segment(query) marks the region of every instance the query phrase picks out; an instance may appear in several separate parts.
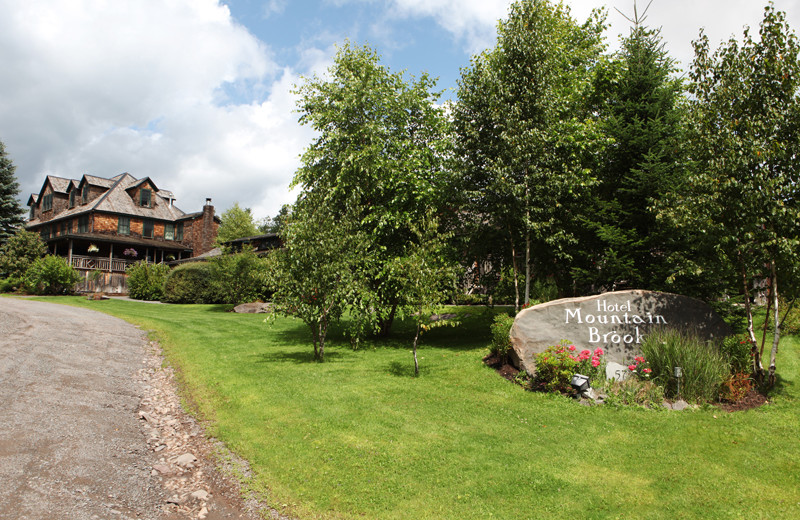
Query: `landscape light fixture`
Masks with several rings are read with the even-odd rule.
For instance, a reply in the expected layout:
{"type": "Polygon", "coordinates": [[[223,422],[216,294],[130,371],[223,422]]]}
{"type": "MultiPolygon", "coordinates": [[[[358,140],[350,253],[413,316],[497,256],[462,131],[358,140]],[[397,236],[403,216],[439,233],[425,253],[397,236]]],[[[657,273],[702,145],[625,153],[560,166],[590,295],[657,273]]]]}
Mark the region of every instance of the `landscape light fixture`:
{"type": "Polygon", "coordinates": [[[578,374],[573,374],[571,381],[571,385],[579,394],[589,389],[589,377],[584,375],[578,374]]]}
{"type": "Polygon", "coordinates": [[[677,395],[679,398],[680,394],[680,379],[682,375],[682,368],[678,366],[674,366],[674,375],[676,379],[677,383],[677,395]]]}

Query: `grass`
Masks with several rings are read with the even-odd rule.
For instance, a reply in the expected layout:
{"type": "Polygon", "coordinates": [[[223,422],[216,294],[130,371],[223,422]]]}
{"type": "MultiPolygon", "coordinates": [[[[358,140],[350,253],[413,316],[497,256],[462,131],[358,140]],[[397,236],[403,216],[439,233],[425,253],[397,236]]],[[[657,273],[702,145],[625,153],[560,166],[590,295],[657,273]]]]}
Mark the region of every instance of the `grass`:
{"type": "Polygon", "coordinates": [[[564,397],[527,392],[504,380],[480,362],[487,349],[492,314],[482,309],[457,309],[471,314],[459,328],[438,328],[425,335],[420,349],[421,377],[412,378],[411,327],[401,324],[390,338],[354,352],[338,330],[332,331],[324,364],[313,363],[310,336],[300,321],[280,318],[268,325],[262,315],[227,314],[225,306],[156,305],[121,301],[88,301],[83,298],[48,298],[113,314],[154,332],[170,362],[181,370],[185,396],[196,405],[196,413],[210,420],[210,432],[251,463],[254,474],[253,487],[264,493],[269,504],[297,518],[368,519],[667,518],[800,518],[800,420],[797,379],[800,368],[800,341],[794,337],[784,338],[778,362],[781,379],[768,407],[729,414],[711,407],[682,412],[580,406],[564,397]]]}

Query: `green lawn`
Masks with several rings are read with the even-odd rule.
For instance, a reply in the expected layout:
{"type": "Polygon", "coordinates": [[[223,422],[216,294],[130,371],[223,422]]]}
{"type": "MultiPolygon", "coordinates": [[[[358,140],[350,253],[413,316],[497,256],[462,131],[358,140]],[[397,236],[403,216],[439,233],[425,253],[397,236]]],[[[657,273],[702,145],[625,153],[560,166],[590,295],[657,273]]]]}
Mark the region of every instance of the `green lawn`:
{"type": "Polygon", "coordinates": [[[490,313],[482,308],[458,310],[471,314],[459,328],[439,328],[424,336],[420,352],[421,376],[414,379],[410,327],[398,327],[392,337],[354,352],[335,329],[326,348],[326,363],[313,363],[309,332],[300,321],[281,318],[266,324],[263,315],[240,315],[224,312],[225,306],[156,305],[121,301],[90,301],[78,297],[45,299],[79,305],[113,314],[155,332],[170,362],[182,371],[185,395],[196,404],[198,414],[211,420],[210,432],[251,463],[255,476],[252,486],[264,493],[269,504],[299,518],[437,519],[632,518],[800,518],[800,407],[797,400],[800,340],[785,337],[779,359],[780,384],[768,407],[730,414],[711,408],[680,412],[581,406],[566,398],[526,392],[502,379],[480,362],[487,350],[490,313]]]}

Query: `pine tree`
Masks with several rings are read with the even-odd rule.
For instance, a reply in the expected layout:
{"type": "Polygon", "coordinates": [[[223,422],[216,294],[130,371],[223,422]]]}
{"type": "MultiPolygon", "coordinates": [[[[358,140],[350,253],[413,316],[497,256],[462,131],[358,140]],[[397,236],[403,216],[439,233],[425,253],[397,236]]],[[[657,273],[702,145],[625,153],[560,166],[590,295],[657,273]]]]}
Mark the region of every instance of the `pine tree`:
{"type": "Polygon", "coordinates": [[[14,174],[16,169],[10,158],[7,157],[4,144],[0,140],[0,245],[6,241],[9,237],[15,233],[17,228],[22,224],[23,220],[22,216],[23,212],[17,197],[20,191],[19,185],[14,174]]]}
{"type": "Polygon", "coordinates": [[[597,290],[624,287],[655,289],[664,287],[671,244],[675,237],[670,236],[670,231],[657,223],[654,206],[674,185],[676,176],[680,175],[680,138],[683,115],[681,82],[673,76],[675,64],[664,49],[659,31],[642,26],[645,17],[637,14],[630,20],[634,23],[630,33],[624,40],[618,59],[609,68],[608,97],[604,107],[603,127],[605,134],[614,141],[600,160],[598,174],[600,182],[593,203],[594,210],[588,215],[586,223],[591,235],[585,267],[579,277],[597,290]]]}

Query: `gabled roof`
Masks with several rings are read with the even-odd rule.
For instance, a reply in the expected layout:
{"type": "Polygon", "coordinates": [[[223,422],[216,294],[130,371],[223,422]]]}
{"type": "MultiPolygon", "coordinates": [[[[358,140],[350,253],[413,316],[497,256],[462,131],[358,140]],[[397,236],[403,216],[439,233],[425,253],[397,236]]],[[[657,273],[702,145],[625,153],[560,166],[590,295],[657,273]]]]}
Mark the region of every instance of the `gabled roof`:
{"type": "MultiPolygon", "coordinates": [[[[184,216],[184,212],[171,203],[174,199],[168,190],[155,191],[158,196],[153,198],[153,206],[150,208],[140,207],[132,197],[128,190],[148,180],[155,189],[155,184],[147,176],[143,179],[137,179],[128,173],[124,173],[109,179],[88,175],[84,175],[78,186],[86,183],[96,186],[109,188],[102,195],[84,205],[79,205],[60,213],[49,221],[52,222],[95,211],[106,212],[165,221],[176,221],[184,216]],[[162,193],[169,194],[171,197],[164,197],[162,193]]],[[[74,180],[63,179],[64,185],[74,189],[75,185],[70,185],[74,180]]],[[[28,223],[28,225],[35,225],[40,223],[38,219],[28,223]]],[[[45,184],[50,180],[49,176],[45,184]]]]}
{"type": "Polygon", "coordinates": [[[37,203],[39,198],[39,195],[37,194],[31,194],[28,200],[27,205],[30,206],[37,203]]]}
{"type": "Polygon", "coordinates": [[[54,193],[62,193],[66,194],[69,186],[72,180],[55,176],[47,175],[45,180],[39,193],[37,199],[43,196],[45,188],[49,183],[54,193]]]}
{"type": "Polygon", "coordinates": [[[128,190],[132,190],[147,182],[151,184],[154,189],[154,191],[158,192],[159,190],[156,185],[149,177],[145,177],[145,178],[139,180],[126,188],[128,190]]]}

